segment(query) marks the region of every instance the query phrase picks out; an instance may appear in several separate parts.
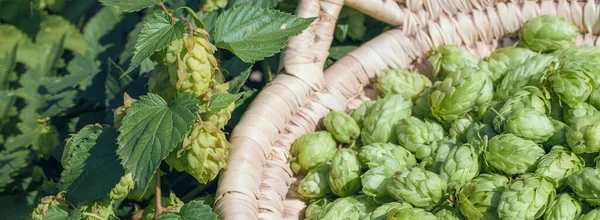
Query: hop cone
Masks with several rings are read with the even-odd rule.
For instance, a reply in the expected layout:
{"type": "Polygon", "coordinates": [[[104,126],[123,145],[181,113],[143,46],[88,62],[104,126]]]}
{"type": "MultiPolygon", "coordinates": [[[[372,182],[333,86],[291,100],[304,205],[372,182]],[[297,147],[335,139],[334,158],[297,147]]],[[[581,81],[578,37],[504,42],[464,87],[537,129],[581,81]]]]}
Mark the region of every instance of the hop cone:
{"type": "Polygon", "coordinates": [[[545,177],[534,174],[524,174],[517,179],[511,182],[502,193],[498,207],[498,214],[501,219],[536,219],[541,217],[546,210],[547,205],[553,200],[556,194],[553,183],[545,177]]]}
{"type": "MultiPolygon", "coordinates": [[[[178,198],[177,198],[175,194],[171,193],[170,193],[169,197],[162,197],[161,202],[163,209],[166,209],[171,210],[175,212],[179,212],[179,211],[185,204],[178,198]]],[[[142,220],[152,220],[156,218],[154,218],[156,207],[156,199],[152,199],[148,205],[144,210],[142,216],[142,220]]]]}
{"type": "Polygon", "coordinates": [[[580,216],[577,220],[595,220],[600,219],[600,208],[599,208],[592,210],[585,214],[580,216]]]}
{"type": "Polygon", "coordinates": [[[332,111],[324,117],[323,122],[327,131],[332,134],[335,139],[340,142],[349,144],[349,143],[353,142],[357,139],[360,134],[360,127],[353,118],[349,115],[343,112],[336,111],[332,111]]]}
{"type": "Polygon", "coordinates": [[[492,74],[492,79],[494,84],[499,83],[504,76],[507,71],[515,67],[524,63],[528,59],[537,54],[530,50],[525,48],[509,47],[495,49],[490,56],[485,59],[488,63],[487,67],[492,74]]]}
{"type": "Polygon", "coordinates": [[[440,177],[446,181],[450,189],[453,189],[455,186],[458,187],[476,177],[479,173],[480,167],[479,156],[471,145],[467,144],[463,144],[462,146],[457,147],[452,150],[446,159],[442,164],[441,169],[439,173],[440,177]]]}
{"type": "Polygon", "coordinates": [[[64,199],[63,195],[59,194],[58,196],[52,196],[52,195],[44,197],[40,199],[40,203],[35,207],[33,211],[30,215],[33,220],[43,220],[46,213],[46,211],[54,207],[57,207],[61,209],[67,210],[68,208],[68,204],[59,202],[60,201],[56,199],[64,199]]]}
{"type": "Polygon", "coordinates": [[[507,118],[505,122],[504,130],[517,136],[526,139],[531,140],[537,143],[541,143],[547,140],[554,134],[555,130],[553,125],[550,119],[545,115],[535,110],[531,109],[523,108],[519,108],[521,109],[514,110],[507,118]]]}
{"type": "Polygon", "coordinates": [[[563,112],[563,116],[564,122],[568,125],[572,125],[582,117],[600,115],[600,113],[596,108],[589,104],[584,102],[582,102],[577,104],[572,107],[565,107],[563,112]]]}
{"type": "Polygon", "coordinates": [[[586,101],[596,86],[592,73],[577,65],[565,65],[556,70],[552,71],[548,79],[553,91],[559,98],[562,101],[569,106],[574,106],[581,102],[586,101]]]}
{"type": "Polygon", "coordinates": [[[428,101],[429,100],[429,96],[432,92],[438,88],[441,83],[441,81],[436,81],[432,86],[432,87],[427,88],[414,100],[414,104],[412,108],[412,115],[418,118],[428,118],[432,116],[428,101]]]}
{"type": "Polygon", "coordinates": [[[600,151],[600,114],[595,116],[590,116],[582,117],[569,128],[566,135],[566,139],[568,144],[572,151],[578,154],[587,153],[595,153],[600,151]]]}
{"type": "Polygon", "coordinates": [[[535,110],[541,114],[545,115],[550,112],[551,107],[550,98],[550,94],[546,91],[540,90],[539,88],[530,86],[526,86],[517,92],[507,100],[501,108],[496,109],[498,114],[494,114],[494,118],[493,122],[494,128],[497,132],[503,132],[506,120],[515,110],[525,108],[535,110]]]}
{"type": "Polygon", "coordinates": [[[553,147],[549,153],[541,157],[535,173],[540,175],[545,176],[553,180],[557,184],[557,188],[562,187],[567,177],[573,173],[582,169],[585,163],[583,159],[574,153],[568,150],[561,146],[557,146],[559,145],[553,147]]]}
{"type": "Polygon", "coordinates": [[[376,87],[380,94],[383,96],[390,94],[398,94],[402,96],[406,99],[416,99],[420,93],[426,89],[427,87],[431,87],[432,85],[431,81],[425,76],[417,72],[411,72],[403,70],[397,69],[389,69],[385,70],[383,76],[379,78],[376,87]]]}
{"type": "MultiPolygon", "coordinates": [[[[114,208],[113,210],[112,200],[108,198],[103,199],[103,200],[95,202],[91,205],[82,207],[80,210],[84,212],[94,214],[99,217],[103,219],[108,219],[110,215],[115,215],[114,208]]],[[[82,219],[83,220],[97,220],[98,218],[86,215],[84,215],[82,219]]]]}
{"type": "Polygon", "coordinates": [[[481,153],[487,148],[489,140],[493,138],[498,135],[494,129],[491,125],[487,124],[477,123],[476,121],[469,129],[466,136],[467,140],[467,142],[475,147],[477,152],[481,153]]]}
{"type": "Polygon", "coordinates": [[[113,200],[119,200],[124,199],[135,186],[135,183],[132,177],[132,173],[126,173],[120,180],[117,184],[111,191],[109,195],[109,198],[113,200]]]}
{"type": "Polygon", "coordinates": [[[333,202],[334,201],[328,198],[322,198],[315,201],[312,201],[308,206],[305,211],[305,220],[318,220],[318,218],[321,214],[325,214],[322,212],[327,209],[333,202]]]}
{"type": "Polygon", "coordinates": [[[575,220],[581,214],[582,210],[582,204],[577,200],[573,198],[567,193],[562,193],[564,194],[557,195],[556,199],[549,204],[547,209],[544,215],[544,220],[575,220]]]}
{"type": "Polygon", "coordinates": [[[369,114],[365,119],[363,123],[363,129],[361,133],[361,139],[364,144],[369,144],[383,142],[396,142],[396,137],[395,130],[397,122],[402,119],[409,117],[411,113],[412,102],[404,98],[400,95],[391,95],[382,99],[378,99],[369,114]]]}
{"type": "Polygon", "coordinates": [[[600,86],[599,86],[595,88],[590,95],[587,101],[587,103],[591,105],[595,108],[597,109],[600,108],[600,86]]]}
{"type": "Polygon", "coordinates": [[[468,130],[469,130],[473,123],[473,119],[469,116],[464,116],[452,122],[449,129],[449,132],[448,132],[451,137],[455,137],[458,141],[463,142],[467,142],[467,138],[466,138],[468,130]]]}
{"type": "Polygon", "coordinates": [[[363,127],[363,121],[370,111],[370,109],[374,106],[376,102],[371,100],[367,101],[365,101],[357,108],[351,112],[351,116],[359,126],[359,127],[363,127]]]}
{"type": "Polygon", "coordinates": [[[487,148],[484,153],[485,162],[494,169],[509,175],[520,174],[530,172],[534,170],[537,164],[537,162],[545,153],[545,151],[533,141],[520,138],[512,134],[507,133],[496,136],[489,141],[487,148]]]}
{"type": "Polygon", "coordinates": [[[525,86],[541,86],[546,70],[551,64],[557,60],[555,56],[539,54],[529,58],[526,62],[509,70],[499,84],[496,84],[496,89],[495,98],[501,100],[507,100],[511,96],[525,86]]]}
{"type": "Polygon", "coordinates": [[[394,170],[402,170],[411,168],[417,164],[417,162],[413,154],[404,148],[400,146],[390,143],[376,143],[360,147],[359,155],[359,159],[363,165],[371,169],[381,166],[386,166],[394,170]]]}
{"type": "Polygon", "coordinates": [[[449,123],[457,119],[462,115],[472,110],[485,85],[485,78],[488,77],[484,71],[473,66],[472,68],[465,68],[450,74],[444,79],[437,89],[430,94],[428,98],[428,102],[431,110],[431,114],[440,122],[449,123]]]}
{"type": "Polygon", "coordinates": [[[443,79],[451,73],[456,72],[463,68],[477,66],[479,59],[472,54],[464,50],[464,49],[452,46],[443,45],[438,47],[434,54],[430,56],[429,61],[433,66],[433,75],[435,79],[443,79]]]}
{"type": "Polygon", "coordinates": [[[457,193],[457,198],[458,200],[457,205],[462,214],[469,220],[490,220],[499,219],[497,212],[497,208],[499,203],[502,192],[509,181],[507,177],[496,174],[482,174],[480,175],[461,187],[461,188],[457,193]]]}
{"type": "Polygon", "coordinates": [[[329,180],[331,165],[327,163],[324,163],[317,167],[311,169],[305,177],[299,184],[296,190],[301,198],[305,200],[316,199],[321,198],[331,193],[330,185],[329,184],[329,180]]]}
{"type": "Polygon", "coordinates": [[[438,220],[438,217],[431,213],[419,208],[394,208],[390,210],[389,210],[386,215],[386,219],[391,220],[438,220]]]}
{"type": "Polygon", "coordinates": [[[436,217],[437,215],[438,220],[463,220],[464,218],[456,209],[448,205],[443,205],[440,210],[438,210],[435,214],[436,217]]]}
{"type": "Polygon", "coordinates": [[[235,108],[235,103],[231,103],[230,105],[225,108],[220,110],[217,112],[214,111],[209,109],[201,115],[202,121],[208,121],[212,123],[219,129],[223,129],[231,118],[232,113],[235,108]]]}
{"type": "Polygon", "coordinates": [[[389,194],[394,198],[398,200],[407,202],[416,207],[427,209],[433,208],[442,198],[446,191],[447,187],[446,181],[434,173],[417,167],[413,167],[410,170],[400,171],[395,174],[388,183],[387,188],[389,194]]]}
{"type": "Polygon", "coordinates": [[[567,144],[566,139],[566,135],[568,127],[569,126],[562,122],[557,120],[551,119],[551,121],[555,131],[553,135],[546,141],[542,144],[546,147],[551,147],[557,145],[561,145],[566,146],[567,144]]]}
{"type": "Polygon", "coordinates": [[[585,72],[591,74],[595,81],[595,85],[600,85],[600,51],[595,46],[585,45],[558,50],[551,54],[560,58],[560,63],[564,68],[574,67],[580,69],[585,72]]]}
{"type": "Polygon", "coordinates": [[[414,153],[417,159],[424,159],[431,156],[436,149],[435,148],[434,142],[441,140],[444,136],[444,129],[438,124],[431,121],[423,121],[411,115],[410,117],[400,120],[396,126],[397,139],[399,143],[412,153],[414,153]]]}
{"type": "Polygon", "coordinates": [[[421,167],[426,169],[435,173],[440,173],[443,164],[446,160],[450,153],[454,151],[457,146],[457,141],[453,138],[445,138],[435,143],[437,149],[434,155],[421,161],[421,167]]]}
{"type": "Polygon", "coordinates": [[[490,75],[489,71],[485,71],[483,72],[487,75],[484,78],[484,85],[480,94],[475,103],[476,106],[483,106],[487,105],[490,101],[492,101],[494,93],[494,87],[491,76],[488,75],[490,75]]]}
{"type": "Polygon", "coordinates": [[[362,219],[366,217],[368,213],[375,209],[377,206],[377,204],[369,200],[363,195],[357,195],[359,196],[354,196],[339,198],[334,201],[334,202],[327,206],[327,209],[322,212],[318,219],[323,220],[353,219],[362,219]]]}
{"type": "Polygon", "coordinates": [[[580,33],[574,24],[556,16],[543,15],[525,22],[520,33],[520,38],[525,47],[537,52],[550,51],[569,47],[574,45],[573,39],[580,33]]]}
{"type": "Polygon", "coordinates": [[[292,144],[291,151],[292,155],[297,159],[291,162],[291,168],[295,173],[299,173],[301,171],[306,172],[311,169],[332,159],[336,152],[336,144],[334,139],[331,134],[325,131],[317,132],[306,134],[299,138],[292,144]]]}
{"type": "Polygon", "coordinates": [[[215,11],[219,9],[224,8],[227,6],[228,2],[227,0],[206,0],[201,6],[201,11],[208,13],[215,11]]]}
{"type": "Polygon", "coordinates": [[[339,149],[335,154],[332,160],[331,165],[331,170],[330,174],[329,179],[331,190],[334,194],[339,196],[344,197],[356,194],[360,191],[361,187],[361,182],[360,175],[362,174],[361,169],[361,165],[358,159],[357,153],[353,150],[349,149],[339,149]]]}
{"type": "Polygon", "coordinates": [[[362,192],[367,196],[379,203],[384,203],[392,201],[392,199],[389,195],[387,191],[387,184],[389,181],[391,176],[393,176],[395,172],[394,170],[386,166],[381,166],[374,168],[370,169],[364,173],[361,177],[362,188],[362,192]]]}
{"type": "Polygon", "coordinates": [[[493,122],[496,117],[497,116],[500,109],[505,105],[505,101],[492,101],[484,105],[480,105],[477,110],[477,117],[480,121],[481,123],[489,125],[493,127],[493,122]]]}
{"type": "Polygon", "coordinates": [[[597,168],[586,167],[572,174],[567,177],[567,182],[573,191],[577,194],[579,198],[584,200],[591,204],[596,205],[600,205],[600,172],[597,168]]]}
{"type": "Polygon", "coordinates": [[[396,208],[413,208],[410,204],[402,202],[403,203],[397,202],[389,202],[391,203],[387,203],[383,204],[375,209],[371,214],[367,216],[366,220],[386,220],[386,215],[389,210],[396,208]]]}
{"type": "Polygon", "coordinates": [[[191,131],[184,139],[181,149],[173,151],[165,160],[166,163],[179,171],[185,171],[194,177],[201,183],[204,184],[214,179],[222,168],[226,166],[226,158],[231,145],[227,140],[224,133],[215,127],[209,122],[203,122],[203,124],[196,124],[192,127],[191,131]]]}

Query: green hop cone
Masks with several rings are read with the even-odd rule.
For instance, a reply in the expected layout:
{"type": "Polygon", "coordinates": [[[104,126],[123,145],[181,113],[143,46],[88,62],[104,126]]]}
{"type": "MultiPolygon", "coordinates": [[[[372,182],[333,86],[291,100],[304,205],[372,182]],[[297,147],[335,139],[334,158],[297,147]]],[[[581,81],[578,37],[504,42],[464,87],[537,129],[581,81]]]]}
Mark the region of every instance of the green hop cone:
{"type": "Polygon", "coordinates": [[[301,180],[296,190],[298,194],[301,198],[305,200],[316,199],[321,198],[331,193],[330,185],[329,184],[329,180],[331,165],[327,163],[324,163],[319,166],[312,169],[308,172],[304,179],[301,180]]]}
{"type": "Polygon", "coordinates": [[[354,196],[339,198],[329,205],[320,213],[322,214],[316,219],[324,220],[353,219],[363,219],[379,205],[370,200],[364,195],[358,195],[354,196]]]}
{"type": "Polygon", "coordinates": [[[213,111],[214,110],[207,109],[207,111],[201,114],[202,121],[209,121],[214,124],[217,128],[222,129],[226,126],[228,122],[231,118],[232,113],[235,108],[235,102],[217,112],[213,111]]]}
{"type": "Polygon", "coordinates": [[[412,153],[401,146],[390,143],[374,143],[374,144],[362,146],[359,151],[358,157],[361,162],[361,164],[370,169],[372,169],[381,166],[386,166],[394,170],[402,170],[411,168],[417,164],[416,159],[412,153]]]}
{"type": "Polygon", "coordinates": [[[550,84],[553,91],[559,98],[563,102],[570,106],[574,106],[581,102],[586,101],[596,86],[592,73],[587,72],[587,71],[579,66],[573,65],[561,66],[556,70],[551,71],[548,81],[550,84]]]}
{"type": "Polygon", "coordinates": [[[306,134],[297,139],[291,146],[291,153],[296,159],[291,162],[291,168],[295,173],[306,172],[311,169],[332,159],[337,150],[335,141],[332,135],[325,131],[320,131],[306,134]]]}
{"type": "Polygon", "coordinates": [[[459,187],[463,184],[469,181],[475,177],[479,174],[480,167],[479,156],[471,145],[467,144],[464,144],[460,146],[453,149],[442,164],[439,174],[441,178],[447,182],[449,188],[452,189],[455,187],[459,187]]]}
{"type": "Polygon", "coordinates": [[[513,111],[507,118],[505,122],[504,130],[517,136],[526,139],[531,140],[537,143],[541,143],[547,140],[554,134],[555,130],[553,125],[550,119],[545,115],[535,110],[531,109],[524,108],[520,108],[513,111]]]}
{"type": "Polygon", "coordinates": [[[407,202],[416,207],[423,208],[428,210],[431,209],[437,205],[443,197],[446,191],[447,187],[446,181],[436,174],[418,167],[414,167],[409,170],[400,171],[395,174],[388,183],[387,188],[389,194],[397,200],[407,202]]]}
{"type": "Polygon", "coordinates": [[[477,152],[481,153],[487,148],[489,140],[493,138],[498,135],[492,126],[488,124],[484,124],[476,122],[469,129],[466,136],[468,143],[475,147],[477,152]]]}
{"type": "Polygon", "coordinates": [[[600,85],[593,90],[589,97],[587,101],[587,103],[593,106],[597,109],[600,108],[600,85]]]}
{"type": "Polygon", "coordinates": [[[391,95],[382,99],[378,99],[372,109],[366,117],[363,123],[363,129],[361,133],[361,139],[364,144],[369,144],[383,142],[396,142],[396,137],[395,130],[397,122],[402,119],[409,117],[411,114],[412,102],[404,98],[400,95],[391,95]]]}
{"type": "Polygon", "coordinates": [[[437,123],[427,120],[423,121],[413,116],[401,120],[397,123],[396,128],[397,139],[399,143],[412,153],[414,153],[417,159],[424,159],[431,156],[435,151],[436,146],[434,143],[444,138],[444,129],[437,123]]]}
{"type": "Polygon", "coordinates": [[[455,137],[458,141],[463,142],[467,142],[467,132],[474,122],[471,116],[464,116],[452,122],[449,129],[449,132],[448,132],[451,137],[455,137]]]}
{"type": "Polygon", "coordinates": [[[485,58],[488,64],[488,68],[492,74],[492,79],[494,84],[498,84],[508,70],[513,68],[524,63],[528,59],[536,54],[536,53],[526,48],[508,47],[496,49],[492,52],[489,57],[485,58]]]}
{"type": "Polygon", "coordinates": [[[535,173],[540,175],[545,176],[553,180],[556,184],[557,188],[561,188],[566,180],[567,177],[573,173],[582,169],[585,163],[583,159],[574,153],[568,150],[561,146],[556,145],[552,148],[549,153],[541,157],[537,167],[535,173]]]}
{"type": "Polygon", "coordinates": [[[227,6],[228,2],[227,0],[206,0],[201,6],[201,11],[207,13],[209,13],[215,11],[219,9],[224,8],[227,6]]]}
{"type": "Polygon", "coordinates": [[[342,197],[350,196],[356,194],[360,191],[361,187],[361,181],[360,177],[362,173],[361,170],[361,165],[358,159],[357,153],[353,150],[349,149],[339,149],[335,154],[332,160],[331,165],[331,170],[329,178],[329,182],[332,192],[336,195],[342,197]]]}
{"type": "Polygon", "coordinates": [[[472,110],[477,101],[480,96],[485,85],[487,74],[482,70],[475,67],[468,68],[465,68],[455,72],[450,73],[442,82],[437,89],[430,94],[428,98],[428,103],[430,107],[432,115],[439,121],[445,123],[450,123],[466,113],[472,110]]]}
{"type": "Polygon", "coordinates": [[[509,219],[532,220],[542,217],[549,203],[554,200],[556,193],[553,182],[545,177],[534,174],[524,174],[510,183],[502,193],[500,197],[500,201],[498,207],[498,214],[501,219],[509,219]]]}
{"type": "Polygon", "coordinates": [[[429,57],[429,61],[433,67],[433,75],[435,79],[443,79],[451,73],[456,72],[463,68],[477,66],[479,59],[464,49],[453,46],[443,45],[438,47],[436,51],[429,57]]]}
{"type": "Polygon", "coordinates": [[[381,166],[374,168],[370,169],[361,176],[362,190],[363,193],[375,201],[381,203],[391,202],[392,200],[387,191],[387,184],[390,179],[390,177],[394,175],[395,171],[387,166],[381,166]]]}
{"type": "Polygon", "coordinates": [[[333,202],[334,201],[328,198],[322,198],[315,201],[312,201],[308,206],[305,211],[305,220],[318,220],[318,218],[328,206],[330,206],[333,202]]]}
{"type": "Polygon", "coordinates": [[[445,138],[441,140],[436,142],[435,143],[437,149],[434,155],[421,161],[420,167],[424,168],[435,173],[440,173],[443,164],[452,151],[457,147],[457,142],[455,138],[445,138]]]}
{"type": "Polygon", "coordinates": [[[436,81],[431,87],[427,88],[421,93],[419,95],[414,101],[414,104],[412,108],[412,115],[418,118],[428,118],[432,116],[428,101],[429,100],[429,96],[432,92],[438,88],[441,83],[441,81],[436,81]]]}
{"type": "Polygon", "coordinates": [[[124,199],[135,186],[135,182],[134,181],[131,173],[126,173],[120,180],[118,184],[114,187],[113,188],[109,194],[109,198],[113,200],[119,200],[124,199]]]}
{"type": "Polygon", "coordinates": [[[494,174],[481,174],[481,175],[473,179],[461,187],[457,194],[457,205],[462,214],[469,220],[490,220],[499,219],[497,212],[497,208],[500,200],[500,196],[505,187],[509,182],[508,178],[502,175],[494,174]]]}
{"type": "Polygon", "coordinates": [[[572,174],[567,177],[567,182],[571,189],[578,195],[579,199],[585,200],[587,202],[594,205],[600,205],[600,170],[595,168],[586,167],[572,174]]]}
{"type": "Polygon", "coordinates": [[[594,209],[587,213],[578,217],[577,220],[596,220],[600,219],[600,208],[596,208],[598,209],[594,209]]]}
{"type": "Polygon", "coordinates": [[[432,86],[431,81],[425,76],[417,72],[411,72],[399,69],[385,69],[383,76],[379,78],[376,87],[378,91],[381,96],[385,96],[389,94],[397,94],[402,95],[406,99],[416,99],[421,92],[427,88],[432,86]]]}
{"type": "Polygon", "coordinates": [[[386,214],[386,219],[389,220],[438,220],[438,217],[434,215],[434,214],[423,209],[417,208],[394,208],[389,210],[386,214]]]}
{"type": "Polygon", "coordinates": [[[503,132],[506,120],[514,111],[518,109],[525,108],[535,110],[541,114],[545,115],[550,112],[551,108],[550,98],[551,98],[550,94],[544,90],[540,90],[539,88],[530,86],[526,86],[517,92],[507,100],[504,103],[500,109],[493,109],[497,111],[492,111],[494,117],[493,121],[494,129],[498,132],[503,132]]]}
{"type": "Polygon", "coordinates": [[[564,194],[557,195],[555,200],[550,203],[544,215],[544,220],[575,220],[581,214],[582,210],[582,206],[581,202],[573,198],[567,193],[562,193],[564,194]]]}
{"type": "MultiPolygon", "coordinates": [[[[112,200],[108,198],[98,201],[94,202],[93,204],[88,206],[84,206],[80,208],[80,211],[93,214],[101,218],[102,219],[108,219],[112,214],[114,217],[115,213],[113,207],[112,200]]],[[[94,216],[92,216],[84,215],[82,219],[83,220],[97,220],[98,218],[94,216]]]]}
{"type": "Polygon", "coordinates": [[[551,54],[561,59],[560,60],[560,64],[564,67],[567,68],[573,67],[581,70],[587,73],[591,73],[591,75],[594,79],[596,85],[600,85],[600,75],[597,73],[600,73],[600,52],[595,46],[587,45],[581,45],[555,51],[551,54]]]}
{"type": "Polygon", "coordinates": [[[484,73],[488,76],[485,79],[483,88],[480,94],[475,103],[476,106],[483,106],[487,105],[491,100],[492,102],[494,91],[494,87],[491,76],[488,75],[492,74],[488,71],[484,69],[484,73]]]}
{"type": "Polygon", "coordinates": [[[572,23],[556,16],[542,15],[525,22],[520,33],[520,38],[525,47],[537,52],[551,51],[571,47],[574,43],[574,39],[579,33],[577,27],[572,23]]]}
{"type": "Polygon", "coordinates": [[[493,169],[509,175],[520,174],[530,172],[535,169],[539,159],[545,154],[545,151],[533,141],[520,138],[512,134],[507,133],[496,136],[489,141],[487,148],[484,152],[484,158],[486,163],[493,169]]]}
{"type": "Polygon", "coordinates": [[[594,116],[589,116],[583,117],[578,120],[572,125],[570,127],[567,132],[566,137],[567,142],[572,151],[578,154],[587,153],[596,153],[600,151],[600,115],[596,115],[594,116]]]}
{"type": "Polygon", "coordinates": [[[410,204],[402,202],[391,202],[383,204],[382,205],[378,207],[369,215],[368,216],[367,220],[386,220],[386,215],[389,210],[396,208],[413,208],[410,204]]]}
{"type": "Polygon", "coordinates": [[[596,108],[591,105],[587,103],[582,102],[570,107],[565,107],[563,111],[563,116],[564,122],[568,125],[572,125],[582,117],[600,115],[600,113],[596,108]]]}
{"type": "Polygon", "coordinates": [[[525,86],[541,86],[547,68],[558,59],[555,56],[539,54],[529,58],[529,59],[522,64],[509,70],[498,84],[495,84],[495,98],[501,100],[506,100],[520,90],[525,86]]]}
{"type": "Polygon", "coordinates": [[[548,148],[552,147],[556,145],[560,145],[567,146],[566,137],[567,130],[569,126],[562,122],[557,120],[551,119],[552,124],[555,130],[554,134],[546,141],[542,144],[548,148]]]}
{"type": "Polygon", "coordinates": [[[67,203],[60,202],[60,201],[64,201],[64,195],[60,194],[56,196],[52,196],[52,195],[41,198],[40,201],[33,211],[30,215],[31,219],[36,220],[42,220],[46,214],[47,210],[48,210],[54,207],[67,211],[69,207],[67,203]]]}
{"type": "Polygon", "coordinates": [[[359,127],[363,127],[363,122],[365,118],[368,114],[376,102],[371,100],[367,100],[369,101],[364,101],[361,105],[350,113],[350,115],[355,121],[359,126],[359,127]]]}
{"type": "Polygon", "coordinates": [[[437,216],[438,220],[463,220],[464,218],[460,212],[454,208],[448,205],[442,205],[440,209],[435,213],[435,216],[437,216]]]}
{"type": "MultiPolygon", "coordinates": [[[[163,209],[167,209],[174,212],[179,212],[181,208],[186,204],[180,200],[174,193],[170,193],[168,197],[162,197],[161,202],[163,209]]],[[[142,220],[151,220],[155,219],[154,214],[155,216],[156,204],[156,199],[152,199],[144,210],[142,216],[142,220]]]]}
{"type": "Polygon", "coordinates": [[[353,142],[357,139],[360,134],[360,127],[353,118],[349,115],[343,112],[336,111],[332,111],[324,117],[323,122],[327,131],[332,134],[335,139],[340,142],[348,144],[353,142]]]}

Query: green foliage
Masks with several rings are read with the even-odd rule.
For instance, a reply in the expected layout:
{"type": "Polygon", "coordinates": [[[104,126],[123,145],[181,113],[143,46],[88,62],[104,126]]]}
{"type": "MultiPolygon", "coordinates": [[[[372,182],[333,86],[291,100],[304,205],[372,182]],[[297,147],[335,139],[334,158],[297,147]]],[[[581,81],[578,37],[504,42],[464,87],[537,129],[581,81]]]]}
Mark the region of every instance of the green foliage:
{"type": "Polygon", "coordinates": [[[202,201],[195,200],[190,202],[182,207],[178,214],[172,213],[167,214],[159,217],[158,220],[217,220],[217,215],[212,211],[211,207],[207,205],[202,201]]]}

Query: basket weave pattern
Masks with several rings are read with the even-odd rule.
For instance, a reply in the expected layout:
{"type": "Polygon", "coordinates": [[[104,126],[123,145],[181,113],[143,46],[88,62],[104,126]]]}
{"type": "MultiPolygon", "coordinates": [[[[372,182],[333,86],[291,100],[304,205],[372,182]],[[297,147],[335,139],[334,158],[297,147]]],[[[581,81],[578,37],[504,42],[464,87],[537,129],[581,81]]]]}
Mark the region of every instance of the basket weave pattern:
{"type": "Polygon", "coordinates": [[[499,47],[514,45],[516,32],[526,20],[545,14],[559,16],[574,23],[582,34],[575,39],[577,44],[600,45],[598,34],[600,30],[600,6],[597,0],[540,0],[536,1],[472,0],[302,0],[296,14],[302,17],[318,17],[314,24],[301,34],[291,39],[283,54],[283,69],[272,82],[263,89],[245,113],[231,135],[232,148],[228,160],[228,167],[222,171],[216,198],[215,209],[222,219],[302,219],[306,203],[297,196],[294,190],[302,176],[296,175],[291,171],[288,161],[290,146],[296,138],[316,130],[320,120],[331,110],[343,111],[355,108],[365,100],[374,98],[376,94],[369,86],[386,68],[417,69],[423,73],[428,71],[427,63],[423,57],[429,50],[440,45],[459,45],[481,57],[486,56],[499,47]],[[323,67],[332,41],[335,22],[344,4],[398,28],[390,30],[367,42],[323,71],[323,67]]]}

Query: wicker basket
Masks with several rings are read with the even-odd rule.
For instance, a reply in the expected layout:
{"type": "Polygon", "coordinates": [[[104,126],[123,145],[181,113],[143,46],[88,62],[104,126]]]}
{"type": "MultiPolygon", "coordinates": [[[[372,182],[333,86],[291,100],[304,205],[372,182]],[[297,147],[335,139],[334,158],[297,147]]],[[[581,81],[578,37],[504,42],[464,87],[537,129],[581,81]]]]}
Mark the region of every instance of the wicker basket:
{"type": "Polygon", "coordinates": [[[566,0],[511,1],[505,0],[309,0],[302,0],[296,14],[302,17],[319,17],[311,27],[298,36],[291,39],[284,51],[283,70],[256,98],[232,133],[231,140],[233,145],[228,160],[228,167],[222,171],[216,198],[215,209],[223,220],[254,219],[302,219],[306,203],[299,198],[293,189],[302,177],[294,175],[287,162],[291,143],[300,136],[316,130],[321,119],[331,110],[347,110],[355,108],[363,101],[375,96],[374,90],[368,86],[387,68],[417,69],[422,72],[428,72],[427,64],[422,57],[427,51],[440,45],[460,45],[479,56],[488,56],[495,48],[515,44],[515,34],[524,21],[543,14],[557,15],[575,23],[582,33],[576,40],[578,44],[600,44],[597,34],[600,32],[600,10],[598,1],[566,0]],[[397,27],[367,42],[323,71],[323,65],[328,55],[338,14],[344,4],[397,27]]]}

